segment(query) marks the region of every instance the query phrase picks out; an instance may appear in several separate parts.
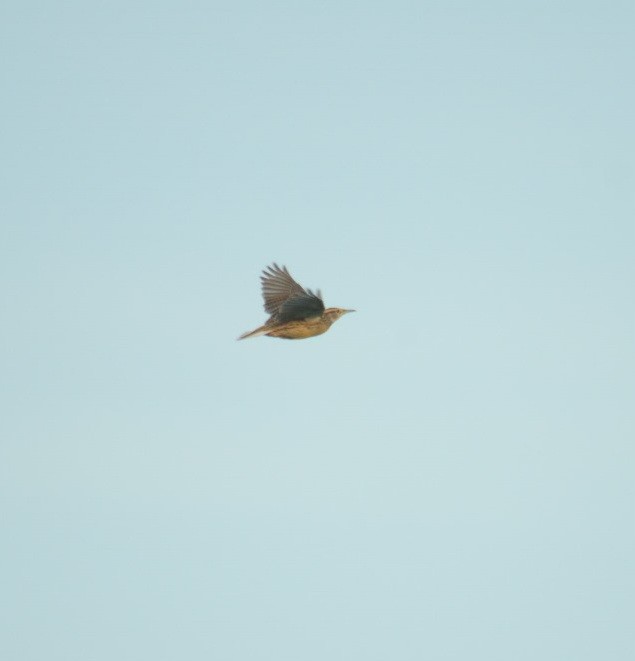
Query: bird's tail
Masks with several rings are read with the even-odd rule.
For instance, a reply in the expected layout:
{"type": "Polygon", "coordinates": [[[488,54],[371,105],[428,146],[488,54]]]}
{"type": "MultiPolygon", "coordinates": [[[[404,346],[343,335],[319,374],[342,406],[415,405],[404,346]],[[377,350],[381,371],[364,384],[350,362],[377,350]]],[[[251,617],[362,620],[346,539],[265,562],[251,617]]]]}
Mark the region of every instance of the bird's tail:
{"type": "Polygon", "coordinates": [[[266,334],[272,329],[268,326],[264,325],[254,330],[244,333],[236,339],[239,340],[246,339],[248,338],[261,336],[266,334]]]}

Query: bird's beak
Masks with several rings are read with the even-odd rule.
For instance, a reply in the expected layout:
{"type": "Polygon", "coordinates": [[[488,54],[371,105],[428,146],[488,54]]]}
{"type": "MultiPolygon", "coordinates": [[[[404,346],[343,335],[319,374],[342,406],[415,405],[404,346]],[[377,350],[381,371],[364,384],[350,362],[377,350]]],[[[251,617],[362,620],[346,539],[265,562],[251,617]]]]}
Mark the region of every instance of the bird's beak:
{"type": "Polygon", "coordinates": [[[354,312],[357,310],[351,309],[345,309],[345,313],[349,313],[354,312]]]}

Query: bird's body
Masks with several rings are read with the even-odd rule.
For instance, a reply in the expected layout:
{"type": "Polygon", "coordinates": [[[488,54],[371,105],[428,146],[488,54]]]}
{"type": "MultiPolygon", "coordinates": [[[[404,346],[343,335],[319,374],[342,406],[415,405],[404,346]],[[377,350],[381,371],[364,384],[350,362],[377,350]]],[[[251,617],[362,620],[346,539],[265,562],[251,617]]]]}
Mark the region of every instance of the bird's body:
{"type": "Polygon", "coordinates": [[[304,289],[291,277],[285,266],[281,268],[275,263],[264,271],[261,277],[265,311],[271,315],[265,324],[254,330],[243,334],[237,339],[243,339],[264,335],[289,339],[303,339],[325,333],[335,321],[345,314],[354,310],[338,308],[325,309],[319,289],[316,293],[308,289],[304,289]]]}

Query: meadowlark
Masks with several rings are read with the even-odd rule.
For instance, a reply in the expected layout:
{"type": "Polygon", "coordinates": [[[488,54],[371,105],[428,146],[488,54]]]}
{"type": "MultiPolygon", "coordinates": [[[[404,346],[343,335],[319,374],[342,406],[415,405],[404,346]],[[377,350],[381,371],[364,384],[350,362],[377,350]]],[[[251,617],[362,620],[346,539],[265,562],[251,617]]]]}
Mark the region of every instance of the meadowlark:
{"type": "Polygon", "coordinates": [[[265,324],[252,331],[244,333],[238,340],[264,335],[288,339],[303,339],[325,333],[340,317],[355,310],[339,308],[325,308],[320,290],[305,289],[292,278],[286,267],[280,267],[275,263],[263,271],[261,278],[264,309],[270,316],[265,324]]]}

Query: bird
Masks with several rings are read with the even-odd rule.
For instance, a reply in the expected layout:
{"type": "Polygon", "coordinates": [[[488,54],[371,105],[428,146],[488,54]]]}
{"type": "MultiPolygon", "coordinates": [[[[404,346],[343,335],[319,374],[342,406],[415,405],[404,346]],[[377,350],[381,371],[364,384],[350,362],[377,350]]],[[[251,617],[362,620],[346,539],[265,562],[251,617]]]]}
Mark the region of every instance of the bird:
{"type": "Polygon", "coordinates": [[[289,339],[304,339],[325,333],[335,321],[344,315],[356,310],[332,307],[325,308],[320,290],[305,289],[294,280],[285,266],[280,267],[275,262],[262,271],[261,280],[265,311],[270,315],[265,324],[240,336],[238,340],[266,335],[265,336],[289,339]]]}

